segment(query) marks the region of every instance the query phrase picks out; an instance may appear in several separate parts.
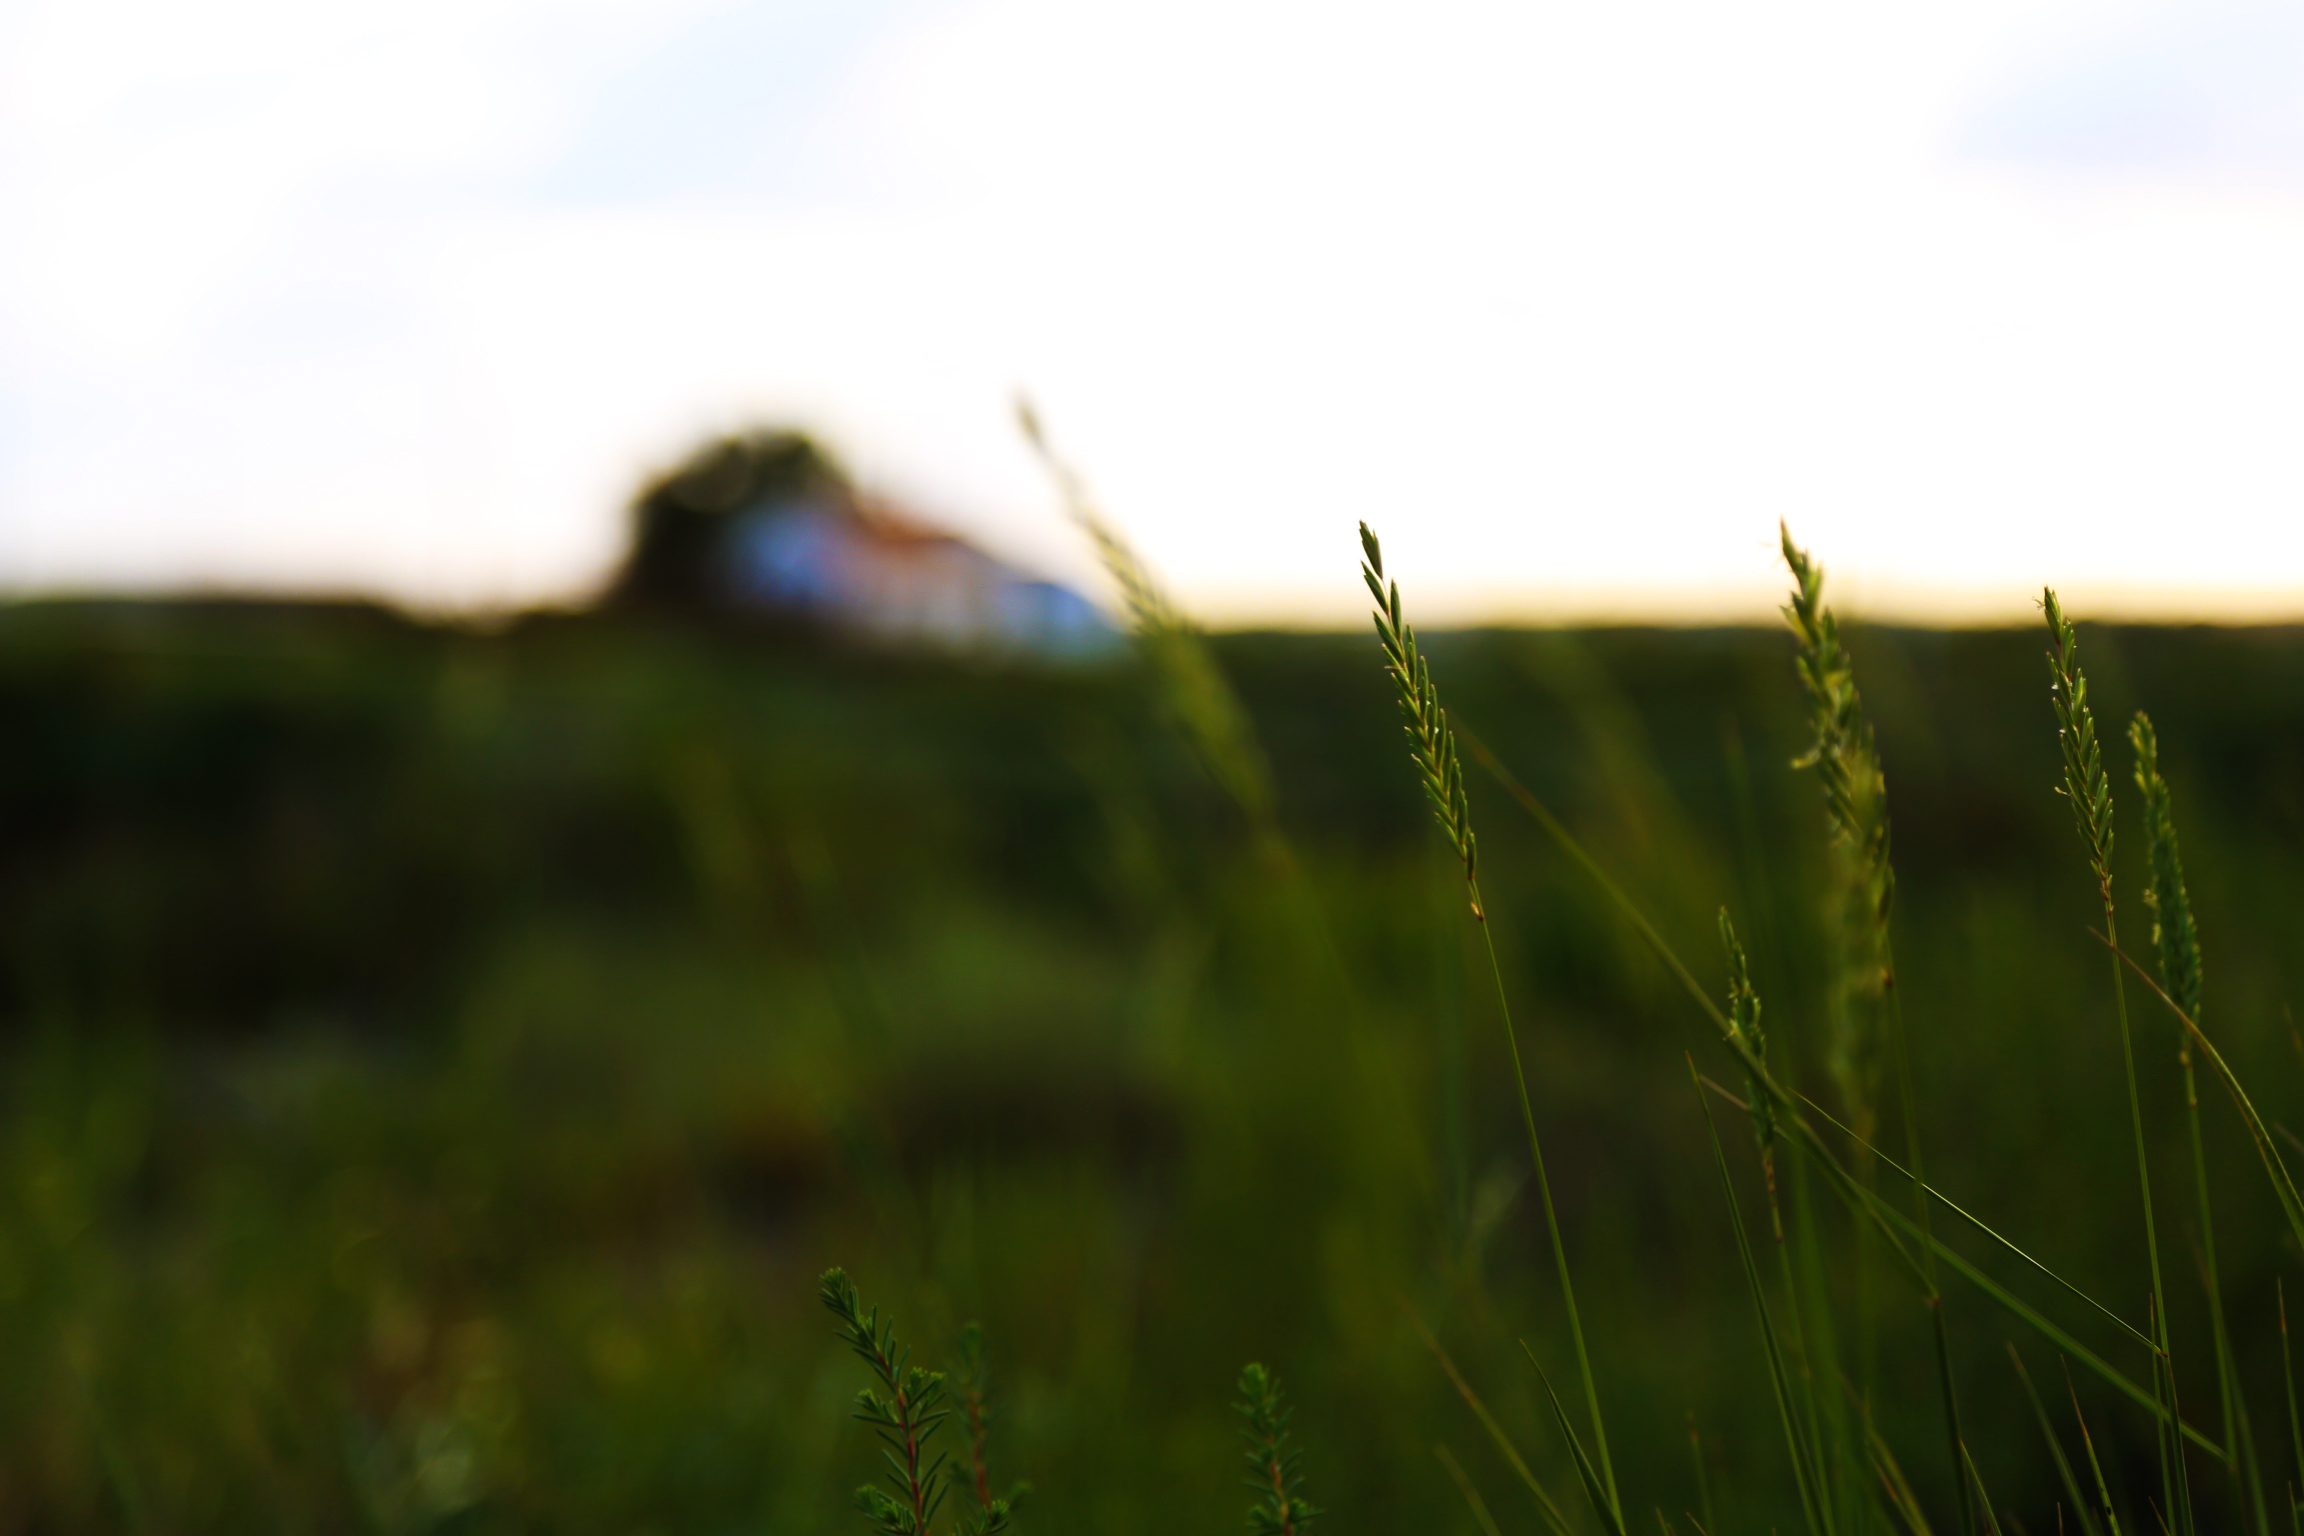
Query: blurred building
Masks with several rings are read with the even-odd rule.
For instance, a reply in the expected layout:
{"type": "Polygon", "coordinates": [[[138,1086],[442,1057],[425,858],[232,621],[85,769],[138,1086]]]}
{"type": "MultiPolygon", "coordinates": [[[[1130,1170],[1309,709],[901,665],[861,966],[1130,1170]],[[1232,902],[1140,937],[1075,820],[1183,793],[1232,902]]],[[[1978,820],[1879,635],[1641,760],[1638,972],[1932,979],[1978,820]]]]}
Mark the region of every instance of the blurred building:
{"type": "Polygon", "coordinates": [[[646,488],[634,504],[633,548],[608,597],[612,605],[810,628],[884,642],[1068,658],[1096,655],[1114,646],[1118,633],[1095,605],[1070,588],[1008,564],[960,538],[861,497],[836,463],[810,439],[796,432],[766,431],[714,441],[646,488]]]}

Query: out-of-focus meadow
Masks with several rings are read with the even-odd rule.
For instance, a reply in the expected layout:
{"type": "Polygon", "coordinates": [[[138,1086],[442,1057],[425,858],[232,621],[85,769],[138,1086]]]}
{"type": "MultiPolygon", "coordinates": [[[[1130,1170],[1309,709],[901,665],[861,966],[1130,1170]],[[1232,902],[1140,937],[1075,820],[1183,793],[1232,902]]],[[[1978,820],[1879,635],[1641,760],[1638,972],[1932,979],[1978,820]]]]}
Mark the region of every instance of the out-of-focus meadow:
{"type": "MultiPolygon", "coordinates": [[[[533,617],[485,633],[319,604],[28,602],[0,612],[0,1018],[0,1531],[845,1531],[875,1451],[848,1411],[861,1376],[816,1303],[815,1275],[841,1263],[930,1359],[981,1318],[992,1349],[995,1475],[1034,1482],[1030,1532],[1226,1530],[1241,1520],[1230,1381],[1252,1357],[1289,1382],[1310,1492],[1340,1532],[1476,1528],[1432,1450],[1451,1446],[1510,1530],[1536,1514],[1413,1332],[1403,1300],[1427,1317],[1556,1490],[1575,1480],[1516,1337],[1557,1361],[1568,1349],[1476,932],[1411,775],[1371,637],[1239,633],[1212,642],[1267,751],[1292,873],[1198,766],[1132,654],[1006,662],[622,613],[533,617]]],[[[2100,1296],[2141,1317],[2146,1292],[2098,911],[2064,803],[2039,633],[1870,629],[1851,639],[1886,765],[1900,879],[1898,943],[1933,1180],[2100,1296]]],[[[1483,876],[1629,1499],[1697,1510],[1692,1423],[1722,1530],[1793,1529],[1798,1512],[1684,1051],[1730,1075],[1686,997],[1489,779],[1473,777],[1483,876]]],[[[1772,630],[1613,630],[1432,635],[1452,709],[1558,809],[1714,982],[1718,907],[1738,912],[1782,1060],[1817,1093],[1823,822],[1788,636],[1772,630]]],[[[2183,824],[2216,1031],[2269,1118],[2298,1124],[2304,1084],[2287,1014],[2304,880],[2304,636],[2285,631],[2085,630],[2102,718],[2153,710],[2183,824]]],[[[2273,1315],[2275,1209],[2220,1098],[2208,1107],[2222,1262],[2271,1484],[2286,1480],[2273,1315]]],[[[1995,1499],[2044,1532],[2061,1492],[2003,1352],[2012,1325],[1955,1288],[1951,1330],[1972,1444],[1995,1499]]],[[[2188,1402],[2210,1402],[2170,1025],[2139,1004],[2137,1030],[2188,1402]]],[[[1881,1424],[1925,1496],[1949,1511],[1921,1309],[1884,1290],[1876,1336],[1881,1424]]],[[[2154,1493],[2146,1421],[2082,1379],[2081,1396],[2120,1497],[2154,1493]]],[[[2104,1328],[2049,1295],[2040,1304],[2107,1351],[2104,1328]]]]}
{"type": "MultiPolygon", "coordinates": [[[[2292,0],[1342,5],[1035,0],[0,0],[0,1534],[883,1536],[2304,1536],[2304,1439],[2278,1287],[2304,1273],[2304,1050],[2304,302],[2304,8],[2292,0]],[[989,1463],[932,1522],[856,1501],[883,1466],[863,1325],[837,1266],[928,1368],[988,1345],[989,1463]],[[2073,606],[2103,760],[2085,761],[2071,672],[2051,700],[2047,582],[2073,606]],[[2181,993],[2204,955],[2198,1105],[2155,974],[2181,993]],[[1243,1486],[1242,1421],[1269,1430],[1260,1523],[1243,1486]],[[1318,1526],[1294,1518],[1276,1379],[1318,1526]],[[996,1531],[992,1492],[1032,1486],[996,1531]]],[[[973,1472],[966,1399],[936,1446],[973,1472]]]]}

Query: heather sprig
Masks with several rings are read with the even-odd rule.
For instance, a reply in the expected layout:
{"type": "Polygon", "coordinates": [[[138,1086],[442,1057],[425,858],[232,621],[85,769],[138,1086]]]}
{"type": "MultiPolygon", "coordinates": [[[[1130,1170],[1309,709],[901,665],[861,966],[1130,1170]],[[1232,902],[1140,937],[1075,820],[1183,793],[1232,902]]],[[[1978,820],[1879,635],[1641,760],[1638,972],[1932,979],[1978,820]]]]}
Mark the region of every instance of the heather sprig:
{"type": "MultiPolygon", "coordinates": [[[[927,1536],[948,1490],[946,1453],[929,1451],[931,1441],[949,1414],[946,1376],[911,1365],[909,1349],[898,1344],[892,1320],[884,1319],[877,1307],[866,1309],[852,1280],[839,1267],[826,1271],[820,1279],[820,1300],[840,1322],[840,1337],[867,1366],[878,1385],[859,1390],[854,1417],[873,1427],[883,1446],[885,1486],[866,1483],[855,1492],[855,1503],[870,1519],[875,1536],[927,1536]]],[[[1009,1504],[996,1499],[987,1501],[978,1514],[957,1527],[973,1536],[989,1536],[1009,1526],[1009,1504]]]]}
{"type": "Polygon", "coordinates": [[[1242,1434],[1251,1471],[1245,1481],[1259,1496],[1248,1510],[1248,1526],[1255,1536],[1295,1536],[1324,1512],[1303,1497],[1299,1452],[1292,1443],[1289,1427],[1294,1411],[1286,1402],[1278,1378],[1259,1363],[1246,1365],[1238,1378],[1235,1408],[1243,1420],[1242,1434]]]}
{"type": "Polygon", "coordinates": [[[955,1466],[950,1475],[963,1485],[977,1508],[966,1529],[981,1536],[1005,1528],[1012,1513],[1032,1491],[1030,1483],[1018,1480],[1003,1497],[993,1494],[986,1447],[993,1412],[989,1400],[989,1372],[981,1324],[971,1320],[963,1329],[960,1340],[960,1371],[957,1385],[959,1402],[969,1440],[969,1464],[965,1469],[955,1466]]]}

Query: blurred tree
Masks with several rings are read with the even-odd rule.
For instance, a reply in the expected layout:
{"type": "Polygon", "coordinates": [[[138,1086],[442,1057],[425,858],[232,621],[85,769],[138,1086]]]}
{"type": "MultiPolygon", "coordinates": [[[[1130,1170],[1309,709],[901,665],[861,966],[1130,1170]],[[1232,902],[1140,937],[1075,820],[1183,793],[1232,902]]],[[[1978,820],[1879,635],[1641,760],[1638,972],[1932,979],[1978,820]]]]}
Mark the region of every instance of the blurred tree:
{"type": "Polygon", "coordinates": [[[775,502],[815,502],[845,509],[853,503],[853,490],[844,469],[806,433],[771,428],[720,437],[702,445],[676,467],[646,485],[632,506],[632,548],[605,597],[610,606],[689,610],[723,606],[728,594],[722,575],[730,531],[738,515],[775,502]]]}

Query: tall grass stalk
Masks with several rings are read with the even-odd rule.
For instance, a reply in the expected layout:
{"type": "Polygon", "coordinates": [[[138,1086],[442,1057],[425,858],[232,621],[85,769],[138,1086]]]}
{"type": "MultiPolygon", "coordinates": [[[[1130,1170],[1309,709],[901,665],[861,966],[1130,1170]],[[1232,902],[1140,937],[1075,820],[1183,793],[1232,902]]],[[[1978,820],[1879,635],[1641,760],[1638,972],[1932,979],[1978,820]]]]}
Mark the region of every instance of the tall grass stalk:
{"type": "Polygon", "coordinates": [[[1815,769],[1823,792],[1827,818],[1831,894],[1830,931],[1836,958],[1827,1014],[1826,1063],[1850,1123],[1868,1140],[1876,1139],[1876,1109],[1871,1099],[1886,1032],[1886,1001],[1895,984],[1890,929],[1894,884],[1884,778],[1836,617],[1822,602],[1824,572],[1779,524],[1781,552],[1796,584],[1783,611],[1797,642],[1795,667],[1810,705],[1811,744],[1793,767],[1815,769]]]}
{"type": "MultiPolygon", "coordinates": [[[[1589,1414],[1597,1466],[1597,1503],[1619,1532],[1624,1526],[1621,1501],[1613,1469],[1597,1389],[1574,1289],[1492,932],[1478,882],[1477,843],[1470,821],[1463,771],[1453,731],[1411,625],[1405,621],[1398,584],[1386,580],[1378,538],[1363,522],[1360,526],[1364,581],[1375,602],[1374,622],[1422,786],[1439,825],[1460,860],[1470,910],[1482,937],[1496,991],[1521,1112],[1589,1414]]],[[[1570,1439],[1581,1465],[1585,1454],[1571,1432],[1570,1439]]]]}
{"type": "MultiPolygon", "coordinates": [[[[2077,637],[2052,588],[2043,588],[2042,608],[2053,641],[2048,657],[2064,770],[2061,791],[2069,802],[2099,889],[2107,943],[2118,949],[2111,859],[2114,841],[2113,804],[2083,670],[2077,660],[2077,637]]],[[[2182,1439],[2168,1426],[2180,1420],[2168,1333],[2168,1318],[2123,969],[2116,957],[2112,963],[2117,1023],[2125,1070],[2151,1286],[2151,1327],[2157,1346],[2153,1377],[2156,1397],[2164,1394],[2168,1415],[2157,1433],[2164,1496],[2179,1536],[2188,1536],[2192,1522],[2182,1439]]]]}
{"type": "MultiPolygon", "coordinates": [[[[2199,1018],[2203,968],[2199,941],[2185,885],[2169,786],[2160,771],[2157,736],[2147,715],[2139,709],[2128,732],[2136,755],[2135,777],[2143,798],[2150,876],[2144,895],[2164,990],[2193,1019],[2199,1018]]],[[[2208,1170],[2205,1158],[2190,1032],[2180,1031],[2178,1041],[2201,1246],[2200,1255],[2217,1369],[2223,1435],[2235,1510],[2253,1512],[2258,1531],[2268,1536],[2268,1520],[2246,1407],[2237,1379],[2223,1301],[2208,1170]]]]}
{"type": "Polygon", "coordinates": [[[1843,971],[1835,992],[1839,1025],[1830,1059],[1859,1132],[1870,1124],[1866,1062],[1884,1033],[1892,1048],[1922,1250],[1939,1385],[1962,1531],[1972,1533],[1974,1521],[1946,1323],[1937,1281],[1918,1112],[1893,952],[1891,921],[1895,886],[1884,774],[1834,613],[1822,603],[1824,571],[1779,525],[1781,551],[1795,585],[1784,611],[1797,640],[1796,669],[1810,701],[1812,745],[1798,765],[1813,766],[1823,788],[1836,891],[1835,913],[1843,971]]]}
{"type": "Polygon", "coordinates": [[[1015,405],[1021,432],[1057,487],[1069,516],[1090,540],[1105,571],[1119,591],[1136,642],[1147,654],[1164,703],[1209,775],[1244,814],[1266,855],[1290,858],[1278,828],[1270,766],[1245,709],[1195,627],[1168,596],[1125,538],[1098,508],[1083,479],[1055,452],[1030,401],[1019,398],[1015,405]]]}
{"type": "MultiPolygon", "coordinates": [[[[2194,1426],[2180,1423],[2159,1396],[2134,1381],[1930,1234],[1924,1240],[1916,1222],[1888,1205],[1841,1164],[1802,1111],[1808,1103],[1769,1074],[1765,1064],[1748,1057],[1735,1040],[1726,1015],[1642,911],[1547,807],[1467,727],[1455,726],[1465,748],[1644,939],[1775,1106],[1788,1140],[1853,1215],[1871,1224],[1883,1252],[1924,1297],[1935,1293],[1925,1270],[1903,1240],[1909,1236],[2058,1351],[2210,1453],[2222,1455],[2222,1445],[2194,1426]]],[[[2304,1243],[2304,1206],[2236,1078],[2207,1040],[2194,1032],[2204,1057],[2220,1073],[2251,1127],[2300,1240],[2304,1243]]],[[[2086,1294],[2027,1255],[2026,1260],[2084,1299],[2086,1294]]],[[[1920,1182],[1929,1199],[1952,1205],[1942,1192],[1920,1182]]],[[[2091,1299],[2097,1311],[2110,1311],[2091,1299]]]]}
{"type": "Polygon", "coordinates": [[[1502,1536],[1502,1531],[1477,1488],[1457,1459],[1445,1444],[1435,1444],[1434,1449],[1435,1456],[1457,1487],[1484,1536],[1502,1536]]]}

